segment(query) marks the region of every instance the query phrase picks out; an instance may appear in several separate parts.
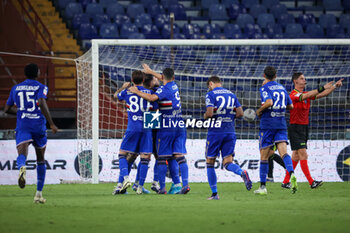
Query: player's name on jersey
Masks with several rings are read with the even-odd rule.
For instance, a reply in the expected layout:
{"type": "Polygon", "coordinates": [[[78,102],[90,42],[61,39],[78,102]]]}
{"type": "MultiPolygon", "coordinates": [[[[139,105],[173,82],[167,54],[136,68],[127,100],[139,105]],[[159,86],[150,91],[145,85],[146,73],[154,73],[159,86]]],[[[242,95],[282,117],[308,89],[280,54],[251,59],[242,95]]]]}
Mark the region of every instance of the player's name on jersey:
{"type": "Polygon", "coordinates": [[[222,123],[222,121],[217,119],[210,119],[206,120],[196,119],[174,120],[169,118],[170,119],[163,118],[163,128],[178,128],[176,127],[183,128],[220,128],[222,123]]]}
{"type": "Polygon", "coordinates": [[[18,86],[16,87],[16,91],[20,91],[24,90],[29,91],[35,91],[39,89],[41,87],[39,86],[29,86],[23,85],[25,86],[18,86]]]}

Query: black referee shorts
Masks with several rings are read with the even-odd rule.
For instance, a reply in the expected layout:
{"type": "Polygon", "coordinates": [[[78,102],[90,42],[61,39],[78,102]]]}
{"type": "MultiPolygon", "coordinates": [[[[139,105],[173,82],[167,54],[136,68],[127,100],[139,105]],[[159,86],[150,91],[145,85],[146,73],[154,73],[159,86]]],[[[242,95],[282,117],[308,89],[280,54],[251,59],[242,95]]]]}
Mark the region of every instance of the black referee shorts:
{"type": "Polygon", "coordinates": [[[303,148],[307,149],[308,132],[309,130],[307,125],[291,124],[288,128],[288,136],[291,144],[291,148],[294,152],[294,150],[303,149],[303,148]]]}

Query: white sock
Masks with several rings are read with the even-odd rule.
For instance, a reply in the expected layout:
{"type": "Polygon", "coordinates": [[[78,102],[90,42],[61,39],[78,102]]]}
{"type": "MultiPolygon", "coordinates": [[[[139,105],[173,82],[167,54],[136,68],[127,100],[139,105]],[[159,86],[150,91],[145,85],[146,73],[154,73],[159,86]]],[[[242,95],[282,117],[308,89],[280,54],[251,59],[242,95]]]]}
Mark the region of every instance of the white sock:
{"type": "Polygon", "coordinates": [[[42,191],[37,191],[36,194],[36,196],[41,197],[42,197],[42,191]]]}

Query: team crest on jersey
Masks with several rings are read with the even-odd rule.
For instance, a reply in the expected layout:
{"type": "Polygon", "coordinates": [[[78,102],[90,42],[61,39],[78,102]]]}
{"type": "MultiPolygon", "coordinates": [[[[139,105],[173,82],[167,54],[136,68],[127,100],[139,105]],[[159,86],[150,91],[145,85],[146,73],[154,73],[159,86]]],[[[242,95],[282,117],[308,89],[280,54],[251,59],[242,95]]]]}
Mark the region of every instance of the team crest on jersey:
{"type": "Polygon", "coordinates": [[[263,97],[266,98],[268,97],[268,94],[265,90],[263,93],[263,97]]]}

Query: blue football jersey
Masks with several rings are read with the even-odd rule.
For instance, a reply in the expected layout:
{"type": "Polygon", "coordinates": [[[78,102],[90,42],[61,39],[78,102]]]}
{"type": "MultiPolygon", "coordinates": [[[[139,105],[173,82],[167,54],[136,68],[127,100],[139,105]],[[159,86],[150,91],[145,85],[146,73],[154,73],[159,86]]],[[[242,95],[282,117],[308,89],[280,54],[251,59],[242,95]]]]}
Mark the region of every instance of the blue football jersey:
{"type": "Polygon", "coordinates": [[[234,122],[236,115],[235,109],[241,106],[235,94],[228,90],[222,87],[218,87],[207,93],[206,98],[206,107],[214,107],[214,114],[213,118],[217,120],[221,120],[222,123],[220,128],[208,128],[208,135],[212,134],[225,133],[235,133],[235,126],[234,122]]]}
{"type": "MultiPolygon", "coordinates": [[[[124,100],[126,102],[126,106],[128,114],[128,120],[127,131],[134,131],[141,132],[144,130],[143,127],[143,116],[144,112],[152,111],[153,110],[157,108],[157,103],[155,102],[150,102],[142,98],[137,95],[130,92],[126,89],[122,91],[121,91],[117,96],[120,101],[124,100]]],[[[151,94],[155,93],[153,91],[145,88],[146,87],[141,86],[137,86],[138,90],[145,93],[151,94]]]]}
{"type": "Polygon", "coordinates": [[[287,92],[285,88],[280,84],[274,81],[270,81],[260,88],[261,101],[263,105],[267,99],[272,99],[273,105],[267,109],[263,111],[260,121],[260,129],[287,129],[286,121],[285,116],[287,104],[288,105],[292,104],[292,101],[287,92]]]}
{"type": "Polygon", "coordinates": [[[17,108],[17,121],[16,130],[25,130],[33,132],[40,132],[46,129],[46,119],[42,114],[39,105],[38,100],[41,98],[47,99],[48,87],[35,80],[27,79],[25,81],[14,86],[11,90],[10,95],[7,101],[7,105],[11,106],[16,104],[17,108]]]}

